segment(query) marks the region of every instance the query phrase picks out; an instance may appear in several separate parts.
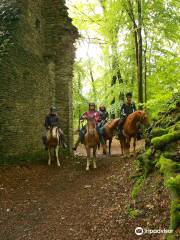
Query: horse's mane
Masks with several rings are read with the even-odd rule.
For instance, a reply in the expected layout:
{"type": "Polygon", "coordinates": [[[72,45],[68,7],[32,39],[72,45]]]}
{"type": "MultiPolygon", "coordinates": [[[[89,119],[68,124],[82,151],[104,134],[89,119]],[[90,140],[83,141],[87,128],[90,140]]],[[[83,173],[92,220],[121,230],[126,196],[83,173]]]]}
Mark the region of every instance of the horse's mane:
{"type": "Polygon", "coordinates": [[[53,127],[48,130],[48,138],[53,137],[54,138],[58,138],[59,137],[58,134],[57,129],[59,128],[56,126],[53,127]]]}
{"type": "Polygon", "coordinates": [[[105,125],[106,126],[108,126],[110,128],[114,127],[114,125],[115,125],[119,122],[120,118],[115,118],[117,119],[109,120],[108,121],[105,125]]]}
{"type": "Polygon", "coordinates": [[[138,117],[144,114],[145,112],[141,110],[138,110],[132,113],[128,116],[128,119],[134,119],[137,115],[138,117]]]}

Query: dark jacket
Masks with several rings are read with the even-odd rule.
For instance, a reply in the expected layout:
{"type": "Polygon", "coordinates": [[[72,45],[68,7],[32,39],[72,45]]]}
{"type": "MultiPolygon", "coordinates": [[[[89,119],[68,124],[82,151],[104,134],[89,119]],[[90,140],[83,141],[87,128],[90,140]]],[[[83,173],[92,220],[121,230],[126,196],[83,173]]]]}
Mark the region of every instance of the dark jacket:
{"type": "Polygon", "coordinates": [[[105,111],[99,110],[100,120],[101,121],[106,120],[107,119],[109,114],[107,113],[109,112],[105,111]]]}
{"type": "Polygon", "coordinates": [[[47,130],[48,127],[52,127],[55,126],[59,127],[59,119],[57,115],[56,114],[52,114],[50,113],[46,116],[44,125],[47,130]]]}
{"type": "Polygon", "coordinates": [[[136,111],[136,107],[134,102],[130,103],[132,104],[125,103],[123,104],[120,110],[120,117],[122,118],[126,117],[130,114],[136,111]]]}

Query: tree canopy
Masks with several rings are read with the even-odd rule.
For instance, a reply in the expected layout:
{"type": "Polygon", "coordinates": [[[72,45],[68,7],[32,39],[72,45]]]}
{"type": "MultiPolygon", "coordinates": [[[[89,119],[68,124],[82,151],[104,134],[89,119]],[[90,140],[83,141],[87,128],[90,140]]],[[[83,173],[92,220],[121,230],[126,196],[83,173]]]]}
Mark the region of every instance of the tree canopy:
{"type": "MultiPolygon", "coordinates": [[[[124,96],[127,91],[132,91],[135,101],[139,103],[139,107],[147,108],[153,117],[156,115],[157,111],[162,109],[166,101],[171,98],[173,94],[178,93],[180,88],[179,73],[179,58],[178,54],[179,50],[179,30],[180,26],[179,1],[173,0],[158,0],[154,1],[140,0],[124,0],[120,1],[116,0],[90,0],[86,1],[78,0],[74,1],[68,0],[69,13],[73,20],[74,25],[79,29],[80,37],[77,43],[77,53],[76,62],[74,70],[74,97],[75,109],[80,105],[85,107],[87,100],[93,100],[97,102],[106,104],[110,112],[118,116],[120,105],[124,99],[124,96]]],[[[75,116],[77,117],[77,110],[75,110],[75,116]]]]}

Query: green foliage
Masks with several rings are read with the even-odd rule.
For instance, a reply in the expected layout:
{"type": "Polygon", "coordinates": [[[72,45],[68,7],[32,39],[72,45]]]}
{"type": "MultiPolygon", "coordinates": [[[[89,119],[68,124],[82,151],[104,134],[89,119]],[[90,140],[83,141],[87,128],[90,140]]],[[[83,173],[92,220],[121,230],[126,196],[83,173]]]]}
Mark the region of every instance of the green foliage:
{"type": "MultiPolygon", "coordinates": [[[[138,157],[138,161],[139,160],[143,169],[148,169],[149,163],[152,163],[151,168],[153,170],[155,165],[163,175],[164,179],[165,186],[170,190],[171,198],[170,224],[170,229],[176,230],[180,223],[180,172],[179,153],[178,142],[180,138],[179,123],[179,115],[180,111],[179,106],[179,99],[180,95],[178,93],[173,95],[163,107],[161,112],[158,113],[152,125],[152,129],[150,133],[148,138],[148,142],[151,141],[151,142],[145,152],[138,157]]],[[[166,239],[174,239],[173,233],[166,239]]]]}
{"type": "Polygon", "coordinates": [[[130,217],[134,219],[138,217],[140,213],[139,212],[139,211],[133,208],[132,209],[129,205],[128,209],[128,213],[130,217]]]}
{"type": "Polygon", "coordinates": [[[140,176],[136,181],[134,185],[131,193],[131,196],[134,200],[136,198],[138,194],[141,189],[142,183],[143,185],[144,177],[145,176],[140,176]]]}
{"type": "Polygon", "coordinates": [[[141,166],[143,169],[143,173],[145,177],[147,177],[149,173],[150,173],[153,168],[154,164],[155,164],[152,157],[152,152],[151,148],[148,148],[145,152],[138,156],[138,161],[139,161],[141,166]]]}
{"type": "Polygon", "coordinates": [[[14,37],[13,35],[16,28],[17,23],[20,18],[21,15],[20,10],[16,1],[12,0],[8,1],[2,0],[0,4],[0,61],[1,63],[1,58],[6,55],[9,48],[14,45],[13,38],[14,37]]]}
{"type": "Polygon", "coordinates": [[[177,175],[177,176],[169,178],[166,182],[166,184],[171,190],[172,191],[175,193],[176,193],[177,197],[180,197],[180,175],[177,175]]]}
{"type": "Polygon", "coordinates": [[[74,67],[74,74],[73,89],[74,99],[73,108],[74,122],[74,126],[75,128],[79,128],[79,119],[82,113],[83,112],[87,109],[87,105],[88,101],[83,95],[82,92],[83,84],[82,86],[83,81],[86,76],[86,74],[85,69],[84,69],[82,64],[78,62],[77,61],[74,67]]]}
{"type": "Polygon", "coordinates": [[[180,139],[180,131],[175,131],[167,134],[165,134],[162,136],[153,138],[151,141],[151,142],[154,146],[156,149],[160,149],[161,148],[165,145],[177,140],[180,139]]]}
{"type": "Polygon", "coordinates": [[[176,227],[179,227],[180,223],[180,203],[179,199],[176,198],[172,200],[171,205],[171,213],[170,224],[170,228],[174,230],[178,228],[176,227]]]}
{"type": "MultiPolygon", "coordinates": [[[[80,61],[86,71],[86,81],[82,81],[82,85],[86,87],[89,82],[89,91],[81,94],[88,99],[94,98],[94,88],[97,96],[96,103],[104,103],[108,106],[108,110],[117,117],[119,113],[119,108],[124,99],[123,94],[132,90],[135,101],[137,101],[137,71],[134,36],[134,31],[132,17],[129,13],[130,9],[136,20],[138,17],[136,1],[92,0],[86,1],[76,0],[74,1],[69,1],[70,14],[73,19],[73,23],[78,27],[82,37],[79,42],[85,42],[88,46],[97,46],[99,53],[91,54],[84,59],[80,58],[80,61]],[[90,77],[90,68],[92,68],[94,80],[92,84],[90,77]],[[132,1],[132,9],[128,3],[132,1]]],[[[143,71],[146,71],[147,101],[143,106],[148,109],[153,119],[157,116],[158,111],[164,110],[164,103],[171,99],[174,93],[178,93],[180,88],[180,74],[178,65],[179,61],[178,53],[179,49],[178,45],[179,39],[178,33],[180,28],[179,22],[180,18],[178,12],[179,7],[176,1],[171,1],[159,0],[157,1],[142,1],[142,13],[143,17],[142,21],[143,43],[143,71]],[[145,67],[145,59],[146,61],[146,70],[145,67]]],[[[75,72],[78,70],[75,67],[75,72]]]]}
{"type": "Polygon", "coordinates": [[[152,138],[156,137],[161,136],[168,133],[169,129],[159,128],[154,128],[151,132],[151,134],[152,138]]]}
{"type": "Polygon", "coordinates": [[[156,167],[160,168],[160,172],[164,174],[166,178],[170,176],[172,176],[173,172],[176,170],[180,170],[180,166],[179,164],[175,162],[170,159],[165,158],[163,155],[161,155],[160,160],[157,162],[156,167]]]}

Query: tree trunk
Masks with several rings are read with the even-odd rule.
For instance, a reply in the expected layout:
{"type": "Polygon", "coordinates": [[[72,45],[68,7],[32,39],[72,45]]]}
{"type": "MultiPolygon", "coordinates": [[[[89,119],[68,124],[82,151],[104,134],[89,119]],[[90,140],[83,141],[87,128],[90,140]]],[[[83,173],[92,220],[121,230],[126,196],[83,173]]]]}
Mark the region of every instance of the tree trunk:
{"type": "Polygon", "coordinates": [[[142,17],[141,0],[137,0],[138,14],[138,32],[137,30],[138,38],[138,103],[143,103],[143,86],[142,69],[142,35],[141,31],[142,27],[142,17]]]}
{"type": "Polygon", "coordinates": [[[144,55],[144,101],[146,104],[147,100],[147,60],[146,56],[147,50],[147,36],[146,31],[144,31],[145,35],[145,40],[144,55]]]}
{"type": "Polygon", "coordinates": [[[95,103],[97,100],[97,95],[96,91],[94,78],[91,64],[90,59],[89,60],[89,71],[92,84],[93,94],[95,103]]]}
{"type": "Polygon", "coordinates": [[[136,63],[138,69],[138,51],[139,53],[138,48],[138,41],[137,30],[137,26],[135,22],[133,23],[134,27],[134,39],[135,45],[136,59],[136,63]]]}
{"type": "Polygon", "coordinates": [[[127,1],[128,6],[126,7],[125,5],[125,8],[133,24],[134,35],[135,49],[136,58],[137,72],[138,90],[138,103],[143,103],[143,86],[142,67],[142,35],[141,31],[142,25],[142,13],[141,4],[141,0],[136,0],[137,5],[138,19],[138,23],[137,25],[135,16],[134,12],[133,5],[134,2],[130,0],[127,1]]]}
{"type": "Polygon", "coordinates": [[[89,42],[87,51],[87,55],[89,64],[89,72],[92,85],[93,95],[95,103],[97,100],[97,92],[96,91],[94,78],[93,73],[92,66],[88,51],[89,51],[90,38],[88,36],[89,42]]]}
{"type": "Polygon", "coordinates": [[[144,101],[146,104],[147,100],[147,68],[146,53],[146,48],[144,51],[144,101]]]}
{"type": "MultiPolygon", "coordinates": [[[[80,123],[81,112],[81,108],[79,103],[78,108],[78,130],[80,130],[80,128],[81,126],[80,127],[81,121],[80,123]]],[[[78,85],[79,91],[81,88],[81,75],[82,74],[78,73],[78,85]]]]}

